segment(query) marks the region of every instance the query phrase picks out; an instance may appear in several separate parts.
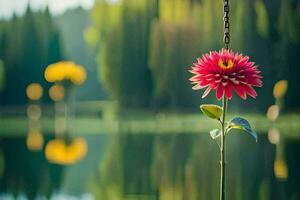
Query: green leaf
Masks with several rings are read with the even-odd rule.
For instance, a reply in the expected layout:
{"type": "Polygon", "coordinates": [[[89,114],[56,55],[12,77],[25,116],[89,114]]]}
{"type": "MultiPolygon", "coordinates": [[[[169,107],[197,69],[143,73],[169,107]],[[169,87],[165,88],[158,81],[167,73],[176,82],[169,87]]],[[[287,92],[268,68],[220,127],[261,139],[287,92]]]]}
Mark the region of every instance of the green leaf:
{"type": "Polygon", "coordinates": [[[212,139],[216,141],[219,147],[220,147],[220,142],[221,144],[220,138],[222,137],[220,137],[222,132],[220,132],[222,131],[218,129],[214,129],[210,131],[210,135],[212,139]]]}
{"type": "Polygon", "coordinates": [[[237,129],[242,130],[248,133],[252,136],[253,136],[257,143],[258,138],[257,133],[252,129],[250,123],[245,119],[240,117],[236,117],[230,121],[229,126],[230,129],[237,129]]]}
{"type": "Polygon", "coordinates": [[[221,131],[218,129],[214,129],[210,131],[210,135],[212,139],[215,139],[221,136],[221,131]]]}
{"type": "Polygon", "coordinates": [[[209,117],[214,119],[218,119],[219,120],[222,114],[223,109],[220,106],[211,104],[204,104],[200,106],[200,108],[203,113],[204,114],[209,117]]]}

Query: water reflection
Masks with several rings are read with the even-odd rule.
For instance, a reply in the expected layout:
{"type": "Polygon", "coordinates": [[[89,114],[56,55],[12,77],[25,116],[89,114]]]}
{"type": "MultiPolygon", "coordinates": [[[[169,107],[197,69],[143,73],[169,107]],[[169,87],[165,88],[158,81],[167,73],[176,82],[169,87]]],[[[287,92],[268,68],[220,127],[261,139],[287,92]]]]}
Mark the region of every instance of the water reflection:
{"type": "Polygon", "coordinates": [[[45,158],[42,151],[36,152],[28,151],[26,146],[26,142],[25,138],[2,138],[0,144],[4,159],[4,170],[0,183],[1,189],[1,193],[8,193],[13,195],[16,197],[23,193],[30,199],[34,199],[38,194],[42,194],[46,197],[50,197],[56,188],[60,187],[61,178],[63,167],[49,164],[45,158]]]}
{"type": "Polygon", "coordinates": [[[88,150],[88,146],[84,138],[72,136],[68,121],[72,114],[72,87],[71,83],[74,82],[74,84],[82,84],[86,77],[85,70],[81,67],[69,62],[60,62],[55,64],[48,66],[45,74],[46,79],[51,82],[55,82],[53,86],[50,87],[49,92],[49,97],[53,100],[54,104],[54,123],[55,139],[48,142],[45,148],[45,154],[48,161],[52,163],[63,165],[72,165],[84,158],[86,155],[88,150]]]}
{"type": "Polygon", "coordinates": [[[282,135],[281,137],[280,131],[276,126],[276,121],[277,121],[280,114],[283,110],[284,106],[284,98],[288,88],[288,84],[287,80],[281,80],[277,82],[276,82],[273,88],[273,94],[275,102],[275,105],[272,105],[268,108],[267,113],[267,118],[272,122],[272,126],[269,130],[268,132],[268,136],[269,142],[276,145],[276,158],[274,162],[274,172],[275,176],[278,180],[283,181],[287,180],[288,176],[288,168],[287,163],[285,159],[285,137],[284,139],[282,135]]]}
{"type": "MultiPolygon", "coordinates": [[[[26,138],[2,138],[0,144],[0,151],[3,158],[0,164],[4,165],[0,183],[2,194],[7,193],[16,195],[25,194],[29,199],[33,199],[37,196],[43,196],[48,198],[63,195],[69,195],[79,197],[86,195],[91,199],[120,200],[135,199],[146,200],[150,199],[161,200],[205,200],[218,198],[217,189],[219,173],[217,147],[210,139],[208,134],[154,134],[150,133],[132,134],[123,133],[112,135],[91,135],[86,138],[89,147],[89,151],[85,158],[74,165],[68,167],[49,163],[46,159],[43,152],[31,152],[26,149],[26,138]]],[[[276,179],[273,169],[273,164],[276,158],[276,146],[269,143],[267,136],[260,138],[258,144],[254,145],[254,141],[246,139],[247,135],[234,134],[229,138],[228,177],[228,186],[227,198],[231,200],[264,200],[299,199],[300,177],[298,153],[300,149],[299,141],[286,141],[284,150],[289,176],[286,182],[281,182],[276,179]]],[[[45,137],[46,143],[53,138],[45,137]]],[[[278,168],[284,166],[279,163],[278,168]]]]}
{"type": "MultiPolygon", "coordinates": [[[[216,188],[218,184],[219,171],[218,164],[217,149],[207,135],[201,134],[151,135],[153,134],[135,135],[126,134],[117,136],[111,142],[107,151],[105,159],[101,163],[99,172],[97,172],[94,179],[95,189],[94,193],[97,199],[142,199],[181,200],[218,199],[218,194],[216,188]]],[[[228,186],[227,198],[232,200],[275,199],[299,199],[299,175],[299,171],[295,167],[293,177],[289,178],[286,183],[278,182],[274,175],[273,166],[276,156],[276,146],[269,143],[267,137],[261,137],[258,144],[254,146],[253,141],[247,140],[244,135],[233,135],[229,140],[229,144],[228,171],[228,186]]],[[[295,158],[291,160],[287,159],[286,161],[291,169],[290,162],[295,162],[295,158]]],[[[294,152],[299,152],[299,147],[296,148],[294,152]]],[[[286,147],[290,145],[287,141],[286,147]]]]}
{"type": "Polygon", "coordinates": [[[27,148],[32,151],[38,151],[42,150],[44,142],[44,140],[43,136],[39,130],[31,129],[28,134],[26,142],[27,148]]]}
{"type": "Polygon", "coordinates": [[[86,141],[82,138],[68,138],[64,137],[62,138],[57,138],[53,140],[49,141],[46,147],[45,152],[46,157],[49,162],[54,163],[65,165],[70,165],[75,163],[82,159],[86,155],[87,151],[87,146],[86,141]]]}
{"type": "Polygon", "coordinates": [[[27,108],[28,126],[29,131],[28,132],[26,143],[28,149],[32,151],[40,151],[43,147],[44,143],[44,139],[42,133],[40,129],[40,121],[42,113],[42,110],[40,105],[40,101],[43,95],[43,89],[40,84],[36,83],[30,83],[26,88],[26,93],[27,97],[29,100],[27,108]]]}

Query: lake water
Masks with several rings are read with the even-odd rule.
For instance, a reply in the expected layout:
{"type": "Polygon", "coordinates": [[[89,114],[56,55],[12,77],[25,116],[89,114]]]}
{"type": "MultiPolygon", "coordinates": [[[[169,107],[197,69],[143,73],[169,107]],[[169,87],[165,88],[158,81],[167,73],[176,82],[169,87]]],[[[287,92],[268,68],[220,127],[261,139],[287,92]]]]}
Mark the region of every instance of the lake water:
{"type": "MultiPolygon", "coordinates": [[[[16,199],[55,199],[62,200],[66,199],[75,200],[79,199],[88,200],[218,200],[219,156],[217,144],[211,140],[209,134],[163,134],[143,133],[137,134],[122,133],[116,134],[83,135],[89,148],[86,157],[72,165],[61,165],[48,162],[44,154],[45,145],[54,137],[50,134],[44,137],[44,145],[41,151],[30,151],[26,144],[26,137],[22,136],[2,137],[0,141],[0,176],[1,200],[16,199]]],[[[233,134],[228,137],[227,150],[227,200],[300,200],[300,141],[283,139],[278,145],[271,144],[266,136],[260,136],[257,144],[249,135],[233,134]]]]}

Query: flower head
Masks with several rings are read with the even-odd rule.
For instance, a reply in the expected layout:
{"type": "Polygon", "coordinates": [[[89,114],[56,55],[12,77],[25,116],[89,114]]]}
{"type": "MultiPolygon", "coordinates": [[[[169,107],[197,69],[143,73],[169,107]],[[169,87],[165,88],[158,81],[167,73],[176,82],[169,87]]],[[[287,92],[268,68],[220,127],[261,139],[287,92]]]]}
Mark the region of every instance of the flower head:
{"type": "Polygon", "coordinates": [[[243,56],[242,54],[236,53],[230,50],[223,49],[218,52],[214,51],[211,51],[210,54],[206,54],[199,58],[190,71],[194,76],[189,80],[194,84],[193,89],[196,90],[207,88],[203,94],[202,98],[206,97],[211,90],[216,90],[216,97],[219,101],[224,95],[229,99],[233,98],[232,97],[232,91],[234,90],[242,99],[246,99],[248,95],[254,98],[258,95],[252,86],[258,87],[262,87],[262,83],[260,74],[261,72],[257,68],[259,67],[253,63],[255,62],[250,62],[248,56],[243,56]]]}
{"type": "Polygon", "coordinates": [[[79,85],[83,83],[86,79],[86,72],[84,68],[83,67],[72,62],[66,61],[61,61],[56,63],[48,65],[45,71],[45,77],[48,82],[52,82],[69,81],[74,84],[79,85]]]}

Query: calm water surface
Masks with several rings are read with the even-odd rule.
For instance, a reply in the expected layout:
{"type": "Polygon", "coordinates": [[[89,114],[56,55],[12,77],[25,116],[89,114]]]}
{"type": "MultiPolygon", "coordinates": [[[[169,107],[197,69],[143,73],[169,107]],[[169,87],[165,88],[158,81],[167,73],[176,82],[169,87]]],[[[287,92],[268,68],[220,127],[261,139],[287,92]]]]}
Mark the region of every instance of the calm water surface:
{"type": "MultiPolygon", "coordinates": [[[[0,176],[1,200],[12,199],[43,199],[125,200],[218,200],[219,157],[217,144],[210,139],[208,134],[166,134],[162,135],[150,133],[133,134],[127,133],[120,134],[84,135],[88,146],[88,153],[84,158],[72,165],[61,165],[49,163],[44,155],[44,148],[40,151],[34,152],[27,149],[25,137],[1,137],[0,142],[0,176]]],[[[260,136],[258,143],[246,135],[233,134],[229,137],[227,151],[228,155],[227,160],[228,164],[227,173],[227,200],[300,200],[300,141],[290,140],[284,140],[277,146],[269,143],[267,136],[260,136]]],[[[49,136],[44,136],[45,144],[54,138],[49,136]]]]}

